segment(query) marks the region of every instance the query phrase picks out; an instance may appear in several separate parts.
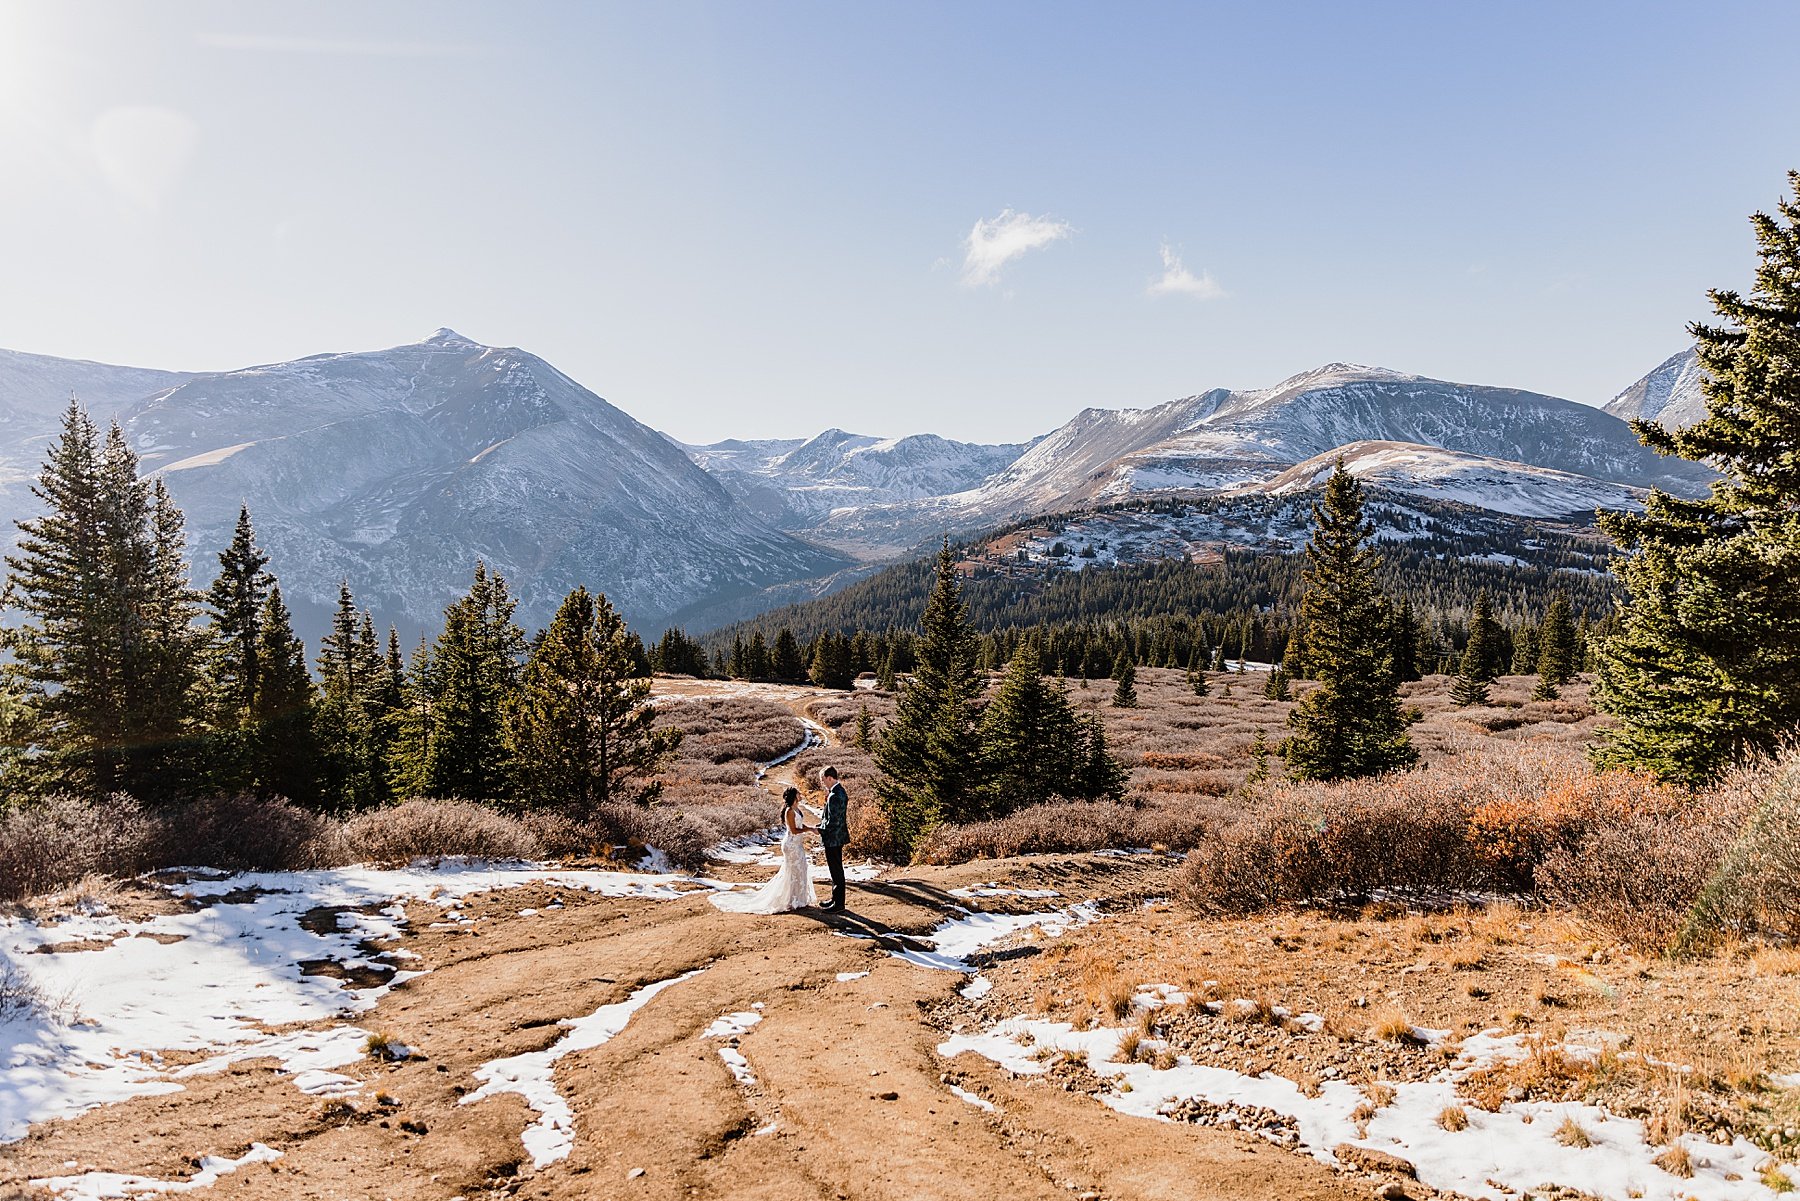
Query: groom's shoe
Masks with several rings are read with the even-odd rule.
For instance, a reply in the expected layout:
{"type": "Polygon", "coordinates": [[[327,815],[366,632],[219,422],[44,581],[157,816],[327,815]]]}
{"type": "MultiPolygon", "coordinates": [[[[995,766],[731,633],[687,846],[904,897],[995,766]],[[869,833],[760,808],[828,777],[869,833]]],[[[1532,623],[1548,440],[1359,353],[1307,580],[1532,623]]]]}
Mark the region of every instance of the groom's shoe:
{"type": "Polygon", "coordinates": [[[828,912],[843,910],[842,902],[834,899],[820,904],[816,907],[821,911],[828,912]]]}

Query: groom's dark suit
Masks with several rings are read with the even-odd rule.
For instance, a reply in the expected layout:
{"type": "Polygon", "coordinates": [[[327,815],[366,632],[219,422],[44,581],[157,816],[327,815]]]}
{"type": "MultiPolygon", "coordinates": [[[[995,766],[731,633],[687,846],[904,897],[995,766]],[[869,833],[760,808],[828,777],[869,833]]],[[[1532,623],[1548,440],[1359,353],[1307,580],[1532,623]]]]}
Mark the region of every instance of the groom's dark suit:
{"type": "Polygon", "coordinates": [[[832,898],[828,908],[840,909],[844,908],[846,882],[843,864],[843,851],[849,840],[847,794],[841,783],[834,783],[828,793],[819,830],[832,884],[832,898]]]}

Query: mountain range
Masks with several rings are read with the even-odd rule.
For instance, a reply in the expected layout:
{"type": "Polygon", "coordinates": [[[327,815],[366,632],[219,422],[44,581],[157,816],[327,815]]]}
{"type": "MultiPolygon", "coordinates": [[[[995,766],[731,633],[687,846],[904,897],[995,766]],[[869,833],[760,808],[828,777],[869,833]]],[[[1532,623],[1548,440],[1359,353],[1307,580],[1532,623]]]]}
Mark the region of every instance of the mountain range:
{"type": "Polygon", "coordinates": [[[523,623],[540,624],[575,583],[605,590],[643,631],[677,620],[699,628],[828,590],[939,538],[1151,495],[1287,495],[1314,487],[1339,459],[1377,490],[1524,519],[1585,520],[1594,509],[1636,506],[1648,486],[1693,495],[1711,478],[1696,464],[1660,458],[1640,445],[1625,418],[1695,419],[1702,407],[1692,350],[1668,360],[1601,409],[1526,391],[1440,381],[1380,368],[1330,364],[1257,391],[1216,389],[1144,409],[1089,408],[1048,434],[1018,443],[977,445],[926,434],[887,439],[830,429],[815,437],[683,445],[645,426],[538,357],[440,330],[416,344],[210,373],[158,371],[0,351],[0,521],[33,512],[29,485],[71,393],[100,420],[117,420],[187,513],[197,578],[205,580],[242,503],[249,504],[303,630],[317,632],[343,578],[380,618],[409,631],[431,629],[482,558],[514,583],[523,623]]]}

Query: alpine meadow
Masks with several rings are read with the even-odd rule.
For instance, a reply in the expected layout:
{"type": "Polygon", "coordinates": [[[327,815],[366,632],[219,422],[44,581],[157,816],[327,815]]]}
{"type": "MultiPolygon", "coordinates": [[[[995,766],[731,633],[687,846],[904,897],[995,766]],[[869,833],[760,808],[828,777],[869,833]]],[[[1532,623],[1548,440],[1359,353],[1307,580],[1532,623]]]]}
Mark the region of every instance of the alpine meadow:
{"type": "Polygon", "coordinates": [[[0,236],[6,247],[0,401],[0,1198],[606,1199],[1213,1201],[1774,1201],[1800,1188],[1800,274],[1799,13],[1770,2],[1728,8],[1126,5],[496,5],[479,0],[307,9],[0,0],[0,236]]]}

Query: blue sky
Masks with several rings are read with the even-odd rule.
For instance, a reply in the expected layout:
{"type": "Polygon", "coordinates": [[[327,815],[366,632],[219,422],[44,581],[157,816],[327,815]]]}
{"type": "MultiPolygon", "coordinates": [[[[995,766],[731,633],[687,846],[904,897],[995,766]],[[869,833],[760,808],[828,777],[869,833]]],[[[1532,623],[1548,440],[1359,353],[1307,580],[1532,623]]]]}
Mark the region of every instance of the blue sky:
{"type": "Polygon", "coordinates": [[[1041,433],[1086,406],[1141,406],[1219,386],[1258,387],[1328,360],[1362,362],[1600,402],[1684,344],[1683,323],[1705,315],[1704,288],[1745,284],[1754,254],[1744,216],[1777,200],[1800,157],[1800,4],[1541,4],[470,4],[0,3],[0,347],[153,366],[207,369],[417,340],[438,326],[534,351],[647,422],[686,439],[809,434],[826,426],[995,440],[1041,433]]]}

